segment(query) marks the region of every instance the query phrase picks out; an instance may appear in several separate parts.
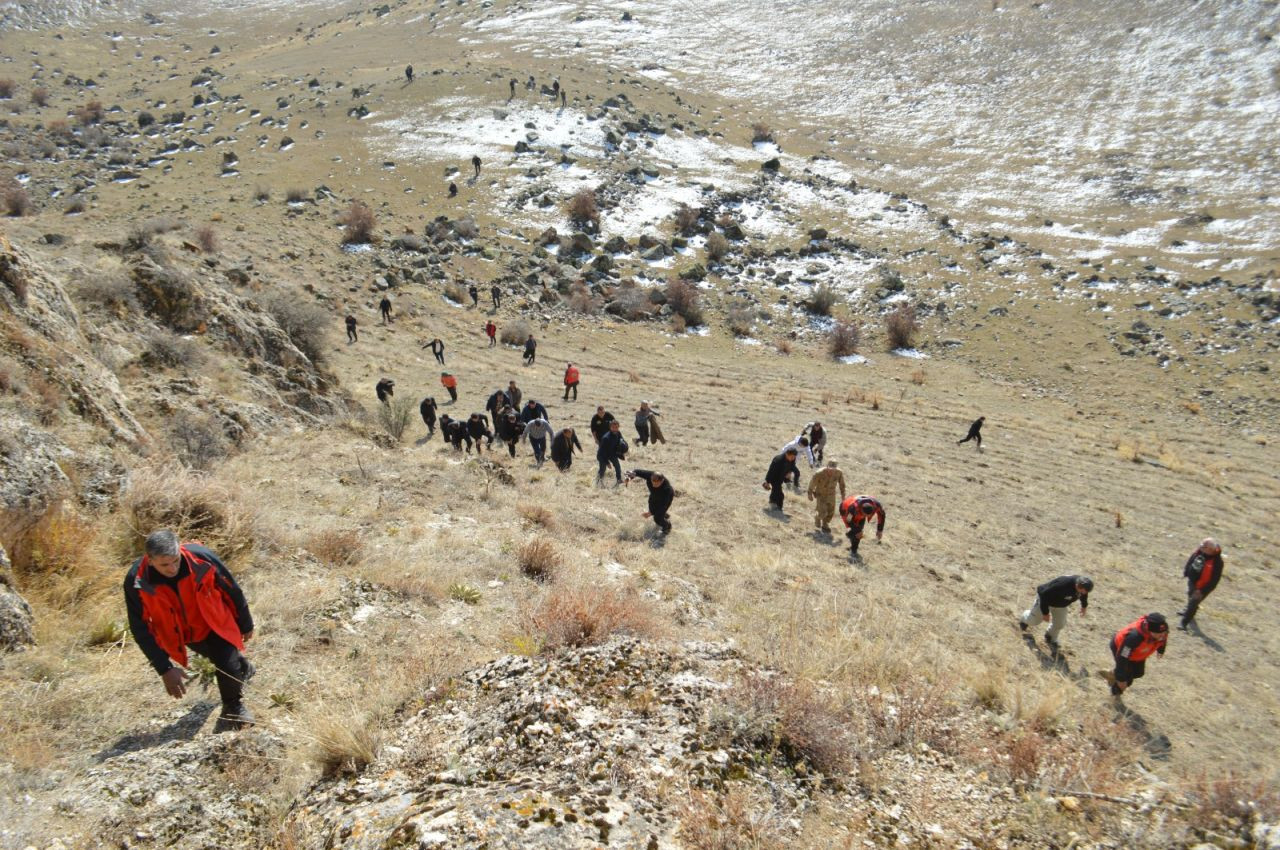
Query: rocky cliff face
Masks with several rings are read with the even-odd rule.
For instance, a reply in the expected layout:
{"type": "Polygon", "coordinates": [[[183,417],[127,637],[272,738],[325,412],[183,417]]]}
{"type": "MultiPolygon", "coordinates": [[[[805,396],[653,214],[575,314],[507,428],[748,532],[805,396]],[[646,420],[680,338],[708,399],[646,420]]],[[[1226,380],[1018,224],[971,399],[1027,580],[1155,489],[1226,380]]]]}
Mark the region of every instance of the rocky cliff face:
{"type": "Polygon", "coordinates": [[[0,651],[7,651],[35,645],[31,607],[16,590],[8,557],[4,547],[0,545],[0,651]]]}

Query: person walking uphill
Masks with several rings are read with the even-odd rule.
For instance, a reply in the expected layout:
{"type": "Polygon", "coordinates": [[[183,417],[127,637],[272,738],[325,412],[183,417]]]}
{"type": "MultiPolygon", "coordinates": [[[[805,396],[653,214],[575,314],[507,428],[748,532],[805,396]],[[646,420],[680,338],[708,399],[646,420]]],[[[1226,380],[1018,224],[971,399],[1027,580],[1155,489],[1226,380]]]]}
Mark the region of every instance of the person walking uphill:
{"type": "Polygon", "coordinates": [[[976,448],[981,451],[982,444],[981,429],[985,420],[985,416],[981,416],[971,424],[968,432],[965,438],[957,441],[957,445],[962,444],[971,440],[976,441],[976,448]]]}
{"type": "Polygon", "coordinates": [[[1154,653],[1163,656],[1167,647],[1168,625],[1164,616],[1156,611],[1142,617],[1118,631],[1111,640],[1110,648],[1115,661],[1114,671],[1102,671],[1101,675],[1110,683],[1112,697],[1118,697],[1139,678],[1145,674],[1145,661],[1154,653]]]}
{"type": "Polygon", "coordinates": [[[1036,587],[1036,595],[1030,608],[1021,615],[1019,622],[1020,629],[1025,632],[1040,622],[1052,622],[1045,635],[1045,642],[1055,652],[1059,650],[1058,636],[1067,623],[1067,614],[1070,603],[1080,600],[1080,616],[1087,616],[1088,595],[1093,588],[1093,580],[1086,576],[1076,575],[1063,575],[1036,587]]]}
{"type": "Polygon", "coordinates": [[[620,462],[625,456],[628,450],[628,446],[620,431],[620,423],[614,420],[609,423],[609,430],[600,438],[597,453],[597,459],[599,466],[596,482],[597,486],[602,486],[606,469],[611,464],[615,474],[615,487],[622,482],[622,476],[620,462]]]}
{"type": "Polygon", "coordinates": [[[448,392],[450,396],[451,402],[456,402],[458,397],[457,394],[457,381],[456,377],[447,372],[442,372],[440,380],[441,384],[448,392]]]}
{"type": "Polygon", "coordinates": [[[484,327],[484,331],[488,338],[490,347],[496,346],[496,341],[497,325],[491,320],[486,323],[484,327]]]}
{"type": "Polygon", "coordinates": [[[357,321],[354,315],[347,315],[345,319],[346,331],[349,343],[355,343],[358,341],[357,326],[357,321]]]}
{"type": "Polygon", "coordinates": [[[523,437],[528,438],[537,466],[540,467],[545,460],[547,447],[547,440],[553,436],[552,426],[543,418],[535,418],[523,423],[523,437]]]}
{"type": "Polygon", "coordinates": [[[1186,631],[1195,618],[1201,603],[1217,586],[1222,576],[1224,565],[1221,546],[1212,538],[1205,538],[1186,562],[1183,575],[1188,581],[1188,599],[1185,609],[1179,612],[1181,616],[1180,629],[1186,631]]]}
{"type": "Polygon", "coordinates": [[[843,500],[840,506],[840,515],[848,529],[847,536],[851,544],[851,557],[859,558],[858,550],[865,522],[874,516],[877,522],[876,533],[877,543],[882,539],[886,516],[884,508],[878,500],[866,495],[856,495],[843,500]]]}
{"type": "Polygon", "coordinates": [[[428,429],[428,437],[430,437],[435,433],[437,414],[437,405],[434,397],[425,397],[420,404],[420,414],[424,422],[428,429]]]}
{"type": "Polygon", "coordinates": [[[384,296],[381,300],[379,306],[383,325],[392,322],[391,312],[392,304],[388,296],[384,296]]]}
{"type": "Polygon", "coordinates": [[[634,478],[641,478],[648,488],[648,511],[642,515],[647,518],[652,518],[664,536],[670,533],[672,526],[668,514],[675,495],[673,487],[661,472],[636,469],[629,472],[626,477],[626,487],[634,478]]]}
{"type": "Polygon", "coordinates": [[[394,380],[384,377],[378,381],[374,388],[379,402],[385,404],[394,396],[394,380]]]}
{"type": "Polygon", "coordinates": [[[826,534],[831,534],[830,523],[835,514],[837,504],[836,491],[839,490],[839,500],[844,501],[846,494],[846,483],[842,471],[838,469],[837,462],[832,460],[827,462],[825,467],[812,476],[807,491],[809,501],[816,501],[815,528],[826,534]]]}
{"type": "Polygon", "coordinates": [[[571,468],[573,455],[575,446],[579,454],[584,450],[572,428],[565,428],[553,438],[550,449],[552,461],[561,472],[566,472],[571,468]]]}
{"type": "Polygon", "coordinates": [[[473,283],[469,285],[468,293],[473,303],[473,308],[478,308],[479,292],[477,286],[473,283]]]}
{"type": "Polygon", "coordinates": [[[501,296],[501,289],[497,284],[493,284],[490,288],[491,302],[495,310],[500,308],[501,296]]]}
{"type": "Polygon", "coordinates": [[[253,637],[254,623],[244,594],[228,570],[213,551],[193,541],[182,545],[174,532],[164,529],[152,532],[145,540],[144,553],[128,570],[123,586],[130,631],[137,645],[160,676],[167,693],[176,700],[185,694],[185,669],[190,648],[214,664],[222,709],[214,731],[229,731],[253,725],[253,716],[243,703],[243,685],[253,675],[253,667],[244,656],[245,643],[253,637]]]}
{"type": "Polygon", "coordinates": [[[443,342],[439,338],[435,338],[421,347],[424,348],[430,348],[437,362],[441,365],[445,365],[444,351],[445,347],[443,342]]]}
{"type": "Polygon", "coordinates": [[[771,491],[769,499],[771,508],[781,512],[784,507],[784,500],[783,485],[798,473],[795,463],[797,454],[795,449],[788,449],[773,458],[768,469],[762,487],[771,491]]]}
{"type": "Polygon", "coordinates": [[[523,358],[525,365],[533,365],[536,360],[536,352],[537,344],[534,337],[531,333],[527,338],[524,344],[524,351],[523,358]]]}
{"type": "Polygon", "coordinates": [[[578,397],[578,387],[580,376],[578,368],[571,363],[567,363],[563,378],[564,388],[564,393],[563,400],[568,402],[570,391],[572,390],[574,402],[578,397]]]}
{"type": "Polygon", "coordinates": [[[603,406],[598,406],[596,412],[592,417],[589,423],[589,429],[595,442],[598,444],[604,435],[608,433],[610,424],[615,421],[615,417],[604,409],[603,406]]]}
{"type": "Polygon", "coordinates": [[[642,401],[634,416],[634,424],[638,437],[638,443],[643,446],[651,442],[655,444],[660,442],[665,444],[665,438],[657,421],[660,414],[651,408],[648,402],[642,401]]]}

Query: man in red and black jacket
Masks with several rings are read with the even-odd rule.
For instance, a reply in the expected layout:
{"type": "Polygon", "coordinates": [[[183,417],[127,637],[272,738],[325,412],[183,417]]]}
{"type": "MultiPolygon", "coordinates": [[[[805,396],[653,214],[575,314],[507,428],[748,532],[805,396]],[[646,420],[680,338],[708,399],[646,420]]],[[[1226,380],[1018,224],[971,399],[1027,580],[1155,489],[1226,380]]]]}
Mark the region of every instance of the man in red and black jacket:
{"type": "Polygon", "coordinates": [[[1110,683],[1112,696],[1118,697],[1137,679],[1144,675],[1146,659],[1153,653],[1163,656],[1167,647],[1168,625],[1165,617],[1159,613],[1150,613],[1119,630],[1111,639],[1110,648],[1115,660],[1114,672],[1102,672],[1103,677],[1110,683]]]}
{"type": "Polygon", "coordinates": [[[1212,538],[1206,538],[1192,554],[1184,567],[1184,576],[1188,581],[1188,601],[1185,609],[1180,612],[1181,618],[1180,629],[1186,631],[1190,623],[1194,620],[1200,604],[1217,586],[1222,576],[1224,565],[1221,546],[1212,538]]]}
{"type": "Polygon", "coordinates": [[[884,508],[880,502],[874,498],[866,495],[855,495],[845,499],[839,506],[840,516],[849,530],[846,535],[851,543],[851,556],[855,559],[859,558],[858,550],[865,523],[874,516],[876,520],[876,539],[878,543],[882,538],[886,516],[884,508]]]}
{"type": "Polygon", "coordinates": [[[197,543],[182,544],[171,530],[157,530],[146,538],[144,557],[137,559],[128,572],[123,587],[131,632],[137,644],[161,678],[168,694],[176,699],[185,695],[184,673],[188,647],[214,664],[223,709],[214,731],[237,729],[253,724],[253,717],[242,702],[243,683],[253,674],[253,667],[243,655],[245,642],[252,637],[254,626],[245,596],[226,567],[212,551],[197,543]]]}

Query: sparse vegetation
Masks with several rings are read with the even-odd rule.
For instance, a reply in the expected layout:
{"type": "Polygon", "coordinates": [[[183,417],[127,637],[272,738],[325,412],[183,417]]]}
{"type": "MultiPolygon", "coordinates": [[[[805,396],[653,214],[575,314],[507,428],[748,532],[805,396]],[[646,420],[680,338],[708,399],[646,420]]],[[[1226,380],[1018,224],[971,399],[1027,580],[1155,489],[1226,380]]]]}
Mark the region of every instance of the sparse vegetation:
{"type": "Polygon", "coordinates": [[[450,586],[447,591],[449,598],[470,605],[475,605],[479,603],[481,599],[481,594],[479,590],[466,584],[457,583],[450,586]]]}
{"type": "Polygon", "coordinates": [[[232,566],[252,553],[259,541],[253,513],[246,509],[236,490],[196,472],[176,470],[170,466],[159,469],[135,469],[119,498],[114,516],[115,526],[109,540],[113,560],[124,563],[141,553],[146,535],[157,528],[172,528],[181,538],[202,540],[232,566]]]}
{"type": "Polygon", "coordinates": [[[814,315],[829,316],[833,307],[838,299],[837,293],[830,286],[822,285],[814,289],[809,299],[804,302],[805,309],[814,315]]]}
{"type": "Polygon", "coordinates": [[[358,530],[347,528],[324,528],[307,535],[304,546],[318,561],[333,567],[344,567],[352,565],[359,560],[363,549],[363,543],[358,530]]]}
{"type": "Polygon", "coordinates": [[[763,850],[787,845],[787,832],[785,820],[766,796],[744,784],[731,783],[721,794],[694,789],[679,809],[679,836],[682,846],[695,850],[763,850]]]}
{"type": "Polygon", "coordinates": [[[169,417],[169,439],[180,461],[190,469],[207,470],[227,456],[230,443],[214,415],[183,410],[169,417]]]}
{"type": "Polygon", "coordinates": [[[362,201],[353,200],[338,222],[344,226],[343,244],[366,244],[373,241],[374,231],[376,220],[372,209],[362,201]]]}
{"type": "MultiPolygon", "coordinates": [[[[145,336],[145,346],[140,356],[141,362],[148,367],[173,368],[189,370],[199,365],[203,360],[203,352],[198,343],[192,339],[180,336],[162,328],[155,328],[145,336]]],[[[114,293],[106,292],[104,297],[112,297],[114,293]]]]}
{"type": "Polygon", "coordinates": [[[460,305],[465,304],[470,300],[467,288],[455,281],[451,281],[444,286],[443,291],[444,297],[453,302],[460,305]]]}
{"type": "Polygon", "coordinates": [[[753,328],[756,312],[754,306],[747,302],[738,302],[730,305],[726,311],[726,325],[735,336],[742,337],[750,336],[753,328]]]}
{"type": "Polygon", "coordinates": [[[267,311],[298,349],[314,363],[320,363],[324,361],[330,322],[330,316],[318,305],[278,291],[266,298],[264,304],[267,311]]]}
{"type": "Polygon", "coordinates": [[[834,359],[851,355],[857,353],[861,338],[861,330],[858,324],[852,320],[841,320],[834,323],[828,335],[827,345],[830,356],[834,359]]]}
{"type": "Polygon", "coordinates": [[[918,329],[915,308],[908,304],[902,304],[889,313],[884,320],[886,336],[890,350],[908,349],[913,348],[915,335],[918,329]]]}
{"type": "Polygon", "coordinates": [[[809,683],[787,681],[776,675],[761,673],[746,676],[733,686],[714,710],[710,722],[712,727],[729,738],[751,748],[778,753],[789,762],[804,761],[822,773],[832,775],[844,773],[852,766],[855,747],[855,736],[846,719],[848,713],[829,696],[825,696],[809,683]]]}
{"type": "Polygon", "coordinates": [[[692,208],[682,203],[673,215],[673,219],[676,232],[681,235],[688,236],[696,231],[702,213],[700,209],[692,208]]]}
{"type": "Polygon", "coordinates": [[[917,386],[921,386],[925,384],[926,380],[926,373],[923,368],[919,368],[911,372],[910,379],[913,384],[917,386]]]}
{"type": "Polygon", "coordinates": [[[563,563],[563,559],[554,542],[546,537],[537,537],[523,543],[517,551],[517,560],[524,575],[538,582],[546,582],[552,580],[563,563]]]}
{"type": "Polygon", "coordinates": [[[794,348],[793,342],[788,337],[779,337],[775,342],[775,347],[778,352],[783,355],[789,355],[793,352],[794,348]]]}
{"type": "Polygon", "coordinates": [[[392,398],[386,403],[380,404],[377,411],[378,421],[382,430],[396,442],[401,442],[405,433],[417,415],[417,402],[413,399],[408,397],[392,398]]]}
{"type": "Polygon", "coordinates": [[[632,284],[628,285],[625,281],[623,286],[616,292],[607,307],[608,312],[631,321],[651,318],[655,308],[650,298],[648,290],[632,284]]]}
{"type": "Polygon", "coordinates": [[[684,280],[677,278],[672,278],[668,283],[666,289],[666,300],[675,315],[679,316],[684,322],[686,326],[696,326],[704,323],[700,293],[696,286],[684,280]]]}
{"type": "Polygon", "coordinates": [[[86,126],[97,124],[103,120],[105,113],[102,103],[97,100],[92,100],[76,108],[73,113],[76,120],[79,124],[86,126]]]}
{"type": "Polygon", "coordinates": [[[2,202],[5,215],[11,217],[20,217],[28,215],[32,212],[32,206],[29,195],[24,187],[12,178],[6,178],[0,185],[0,202],[2,202]]]}
{"type": "Polygon", "coordinates": [[[775,141],[773,132],[769,125],[762,122],[756,122],[752,124],[752,143],[771,143],[775,141]]]}
{"type": "Polygon", "coordinates": [[[286,202],[290,204],[298,204],[308,200],[308,191],[299,187],[290,187],[286,192],[286,202]]]}
{"type": "Polygon", "coordinates": [[[568,304],[573,311],[587,315],[594,315],[600,312],[601,302],[583,282],[579,281],[571,286],[568,297],[568,304]]]}
{"type": "Polygon", "coordinates": [[[568,202],[566,212],[571,221],[585,229],[593,230],[598,229],[600,215],[595,190],[583,188],[572,195],[568,202]]]}
{"type": "Polygon", "coordinates": [[[253,199],[258,202],[265,202],[269,201],[271,194],[269,187],[259,185],[254,188],[253,199]]]}
{"type": "Polygon", "coordinates": [[[64,215],[70,215],[82,213],[86,210],[86,205],[82,197],[73,197],[67,204],[64,209],[64,215]]]}
{"type": "Polygon", "coordinates": [[[730,244],[727,238],[721,233],[717,231],[712,233],[707,237],[706,246],[706,252],[707,256],[710,261],[718,261],[723,259],[728,253],[730,248],[730,244]]]}
{"type": "Polygon", "coordinates": [[[201,251],[207,254],[216,252],[218,245],[217,232],[211,224],[206,223],[201,225],[196,229],[195,234],[196,244],[200,247],[201,251]]]}
{"type": "Polygon", "coordinates": [[[313,742],[313,758],[325,777],[334,777],[358,774],[376,759],[382,743],[381,733],[372,718],[367,717],[359,707],[352,705],[339,708],[333,707],[313,718],[309,725],[309,734],[313,742]]]}
{"type": "Polygon", "coordinates": [[[11,99],[16,89],[16,85],[15,81],[9,78],[0,78],[0,99],[11,99]]]}
{"type": "Polygon", "coordinates": [[[517,511],[523,519],[533,525],[552,531],[556,526],[553,513],[541,504],[523,503],[517,506],[517,511]]]}
{"type": "Polygon", "coordinates": [[[136,122],[139,129],[145,129],[155,124],[155,116],[146,111],[142,111],[137,115],[136,122]]]}
{"type": "Polygon", "coordinates": [[[517,320],[503,325],[499,332],[499,339],[502,344],[517,346],[523,345],[533,331],[530,323],[522,318],[517,320]]]}
{"type": "Polygon", "coordinates": [[[49,97],[49,90],[41,85],[31,90],[30,97],[32,105],[39,107],[43,107],[47,106],[49,97]]]}
{"type": "Polygon", "coordinates": [[[118,316],[122,317],[139,310],[139,305],[134,289],[134,282],[123,272],[108,272],[87,277],[77,288],[76,293],[84,303],[102,308],[118,316]]]}
{"type": "Polygon", "coordinates": [[[537,636],[543,652],[552,652],[564,647],[575,647],[597,644],[618,633],[638,635],[652,634],[656,627],[655,620],[646,603],[636,591],[569,580],[561,580],[551,584],[536,603],[522,613],[523,632],[537,636]]]}

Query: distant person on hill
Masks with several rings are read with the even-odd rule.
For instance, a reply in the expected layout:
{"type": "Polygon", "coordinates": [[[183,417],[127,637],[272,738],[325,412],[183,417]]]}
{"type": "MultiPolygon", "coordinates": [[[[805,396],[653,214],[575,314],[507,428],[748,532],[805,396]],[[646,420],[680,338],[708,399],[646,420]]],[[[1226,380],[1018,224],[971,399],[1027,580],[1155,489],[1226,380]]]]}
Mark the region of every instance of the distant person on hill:
{"type": "Polygon", "coordinates": [[[496,341],[497,325],[491,320],[486,323],[484,327],[484,331],[488,338],[490,347],[496,346],[496,341]]]}
{"type": "Polygon", "coordinates": [[[457,196],[458,192],[458,188],[455,182],[451,181],[448,186],[448,197],[453,198],[457,196]]]}
{"type": "Polygon", "coordinates": [[[420,404],[420,414],[428,430],[428,437],[431,437],[435,432],[437,416],[437,405],[434,397],[425,397],[420,404]]]}
{"type": "Polygon", "coordinates": [[[525,84],[526,89],[531,91],[536,88],[536,83],[534,75],[530,75],[527,80],[525,84]]]}
{"type": "Polygon", "coordinates": [[[430,348],[437,362],[442,365],[445,365],[444,351],[445,349],[444,343],[438,338],[436,338],[421,347],[425,348],[430,348]]]}
{"type": "Polygon", "coordinates": [[[414,78],[414,70],[412,64],[407,65],[404,72],[408,83],[412,82],[414,78]]]}
{"type": "Polygon", "coordinates": [[[980,452],[982,448],[981,428],[985,420],[985,416],[981,416],[971,424],[966,437],[958,441],[957,444],[962,444],[971,440],[976,441],[976,447],[980,452]]]}
{"type": "Polygon", "coordinates": [[[468,293],[470,296],[473,303],[473,308],[478,308],[478,298],[479,294],[477,286],[473,283],[468,286],[468,293]]]}
{"type": "Polygon", "coordinates": [[[545,418],[535,418],[523,423],[523,436],[528,439],[537,465],[541,466],[545,459],[548,441],[553,435],[552,427],[545,418]]]}
{"type": "Polygon", "coordinates": [[[448,392],[450,396],[450,402],[454,404],[457,400],[457,381],[456,377],[447,372],[442,372],[440,380],[442,385],[448,392]]]}
{"type": "Polygon", "coordinates": [[[491,299],[493,307],[495,310],[500,308],[501,296],[501,288],[496,284],[492,284],[490,290],[491,299]]]}
{"type": "Polygon", "coordinates": [[[380,302],[379,306],[383,324],[389,324],[392,320],[391,314],[392,304],[388,296],[384,295],[380,302]]]}
{"type": "Polygon", "coordinates": [[[375,391],[379,402],[386,404],[394,394],[394,380],[384,377],[378,381],[375,387],[375,391]]]}
{"type": "Polygon", "coordinates": [[[516,78],[511,78],[509,82],[509,100],[513,99],[515,95],[517,82],[516,78]]]}
{"type": "Polygon", "coordinates": [[[130,634],[160,677],[167,693],[177,700],[186,694],[184,669],[188,664],[188,648],[212,662],[222,707],[214,732],[230,731],[253,725],[253,716],[243,703],[243,686],[255,670],[242,653],[254,632],[254,624],[245,596],[228,569],[213,551],[195,542],[181,543],[174,532],[163,528],[146,536],[143,555],[128,570],[123,586],[130,634]]]}
{"type": "Polygon", "coordinates": [[[465,440],[467,453],[471,450],[471,439],[465,422],[454,419],[447,414],[442,414],[439,421],[443,439],[454,447],[456,451],[461,451],[465,440]]]}
{"type": "Polygon", "coordinates": [[[355,343],[358,341],[357,326],[357,321],[354,315],[347,315],[345,319],[346,331],[349,343],[355,343]]]}
{"type": "Polygon", "coordinates": [[[626,477],[627,487],[632,479],[639,478],[645,482],[649,493],[648,510],[642,515],[646,518],[652,518],[664,536],[670,533],[672,526],[668,514],[675,495],[673,487],[661,472],[636,469],[629,472],[626,477]]]}
{"type": "Polygon", "coordinates": [[[551,459],[561,472],[566,472],[571,468],[574,449],[581,453],[583,449],[572,428],[564,428],[553,438],[551,445],[551,459]]]}
{"type": "Polygon", "coordinates": [[[1167,649],[1168,625],[1165,617],[1156,611],[1142,617],[1118,631],[1110,641],[1110,647],[1115,663],[1114,671],[1102,671],[1101,676],[1109,682],[1112,696],[1117,698],[1139,678],[1145,674],[1145,660],[1155,653],[1162,657],[1167,649]]]}
{"type": "Polygon", "coordinates": [[[506,392],[507,400],[512,409],[519,414],[521,410],[522,392],[517,386],[515,380],[510,380],[506,392]]]}
{"type": "Polygon", "coordinates": [[[1223,574],[1224,564],[1221,547],[1215,539],[1206,537],[1192,554],[1186,563],[1183,575],[1188,581],[1188,599],[1185,609],[1179,612],[1181,616],[1180,629],[1186,631],[1190,623],[1194,621],[1200,604],[1217,586],[1223,574]]]}
{"type": "Polygon", "coordinates": [[[648,444],[651,440],[655,443],[661,442],[665,444],[665,439],[657,422],[657,418],[660,414],[650,406],[649,402],[643,400],[635,413],[634,424],[638,437],[638,444],[643,446],[648,444]]]}
{"type": "Polygon", "coordinates": [[[827,534],[831,534],[830,523],[834,516],[838,504],[836,494],[838,489],[840,500],[844,500],[846,493],[846,482],[842,471],[838,469],[836,460],[827,461],[826,467],[820,470],[812,476],[807,491],[809,501],[816,501],[815,528],[827,534]]]}
{"type": "Polygon", "coordinates": [[[612,465],[615,476],[615,487],[622,482],[622,476],[620,462],[626,455],[628,447],[620,431],[620,423],[613,419],[608,426],[609,430],[600,438],[597,450],[597,459],[599,466],[596,482],[597,487],[603,485],[605,471],[608,466],[612,465]]]}
{"type": "Polygon", "coordinates": [[[525,365],[534,365],[536,358],[537,343],[534,337],[531,333],[527,338],[524,344],[524,351],[523,358],[525,365]]]}
{"type": "Polygon", "coordinates": [[[1080,614],[1083,618],[1087,613],[1088,595],[1093,588],[1093,579],[1082,575],[1063,575],[1036,587],[1036,595],[1030,608],[1021,615],[1019,622],[1020,629],[1025,632],[1042,622],[1052,622],[1045,635],[1045,642],[1055,654],[1059,649],[1058,636],[1067,624],[1069,606],[1076,601],[1080,601],[1080,614]]]}
{"type": "Polygon", "coordinates": [[[840,515],[848,530],[846,535],[851,543],[850,556],[856,559],[860,557],[858,551],[865,523],[874,516],[876,520],[876,540],[878,544],[882,539],[886,516],[884,506],[877,500],[867,495],[857,495],[844,499],[840,506],[840,515]]]}
{"type": "Polygon", "coordinates": [[[529,422],[536,418],[540,418],[549,421],[547,412],[544,406],[534,399],[530,399],[521,412],[522,421],[529,422]]]}
{"type": "Polygon", "coordinates": [[[477,155],[473,155],[471,160],[474,170],[474,176],[478,178],[480,174],[481,170],[481,158],[477,155]]]}
{"type": "Polygon", "coordinates": [[[820,422],[815,421],[805,426],[801,435],[808,437],[810,445],[810,452],[813,456],[815,465],[821,465],[824,455],[827,438],[826,431],[820,422]]]}
{"type": "Polygon", "coordinates": [[[468,434],[475,443],[477,456],[482,454],[482,440],[484,440],[491,449],[494,438],[493,433],[490,429],[489,418],[477,412],[470,415],[467,424],[468,434]]]}
{"type": "Polygon", "coordinates": [[[612,414],[606,411],[603,406],[598,406],[596,412],[592,417],[589,424],[589,429],[592,435],[594,441],[598,444],[603,436],[608,432],[610,425],[615,419],[612,414]]]}
{"type": "Polygon", "coordinates": [[[799,475],[795,465],[796,455],[796,449],[786,449],[772,459],[762,486],[770,492],[770,507],[780,512],[784,510],[784,498],[783,487],[786,482],[792,479],[792,475],[799,475]]]}
{"type": "Polygon", "coordinates": [[[578,386],[580,377],[578,368],[571,363],[567,363],[563,378],[564,388],[564,395],[563,400],[568,402],[570,391],[572,390],[574,402],[578,397],[578,386]]]}
{"type": "MultiPolygon", "coordinates": [[[[797,437],[782,448],[783,453],[793,448],[798,457],[805,457],[811,469],[817,466],[810,447],[810,442],[808,438],[802,435],[797,437]]],[[[792,481],[793,489],[798,492],[800,488],[801,480],[799,468],[797,466],[794,477],[792,481]]]]}
{"type": "Polygon", "coordinates": [[[561,104],[562,109],[563,108],[567,107],[567,94],[566,90],[562,87],[559,92],[561,104]]]}

